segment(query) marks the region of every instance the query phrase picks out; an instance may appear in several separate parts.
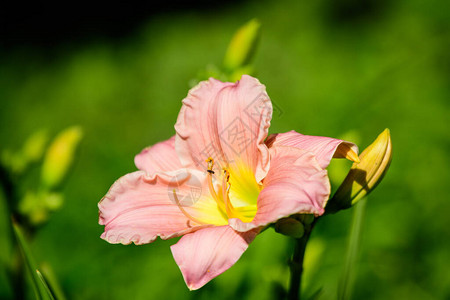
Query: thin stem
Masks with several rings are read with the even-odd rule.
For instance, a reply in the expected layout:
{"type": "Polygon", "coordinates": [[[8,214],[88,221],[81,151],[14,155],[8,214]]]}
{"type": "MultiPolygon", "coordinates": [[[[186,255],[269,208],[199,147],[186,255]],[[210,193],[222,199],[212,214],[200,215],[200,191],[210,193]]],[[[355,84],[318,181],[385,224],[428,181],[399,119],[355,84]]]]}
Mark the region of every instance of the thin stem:
{"type": "MultiPolygon", "coordinates": [[[[19,300],[21,299],[25,299],[25,291],[24,287],[25,283],[25,278],[23,270],[23,260],[20,254],[14,235],[11,221],[9,222],[9,232],[12,243],[13,250],[10,264],[8,267],[8,274],[11,286],[13,287],[14,298],[19,300]]],[[[20,215],[16,212],[17,196],[17,192],[11,175],[5,167],[0,164],[0,192],[2,189],[5,199],[8,212],[11,217],[16,220],[20,219],[20,215]]]]}
{"type": "Polygon", "coordinates": [[[310,236],[313,227],[315,222],[310,225],[305,226],[305,230],[304,235],[300,238],[295,240],[294,252],[292,258],[290,262],[290,273],[291,271],[290,284],[288,294],[288,300],[297,300],[301,299],[301,284],[303,269],[303,263],[306,246],[310,236]]]}
{"type": "Polygon", "coordinates": [[[353,218],[351,227],[349,235],[349,239],[347,248],[347,252],[345,260],[343,273],[338,287],[338,299],[340,300],[351,299],[352,293],[354,288],[355,278],[357,270],[357,262],[361,244],[362,230],[363,225],[366,206],[367,200],[362,198],[355,206],[353,214],[353,218]]]}
{"type": "Polygon", "coordinates": [[[10,175],[6,168],[0,164],[0,184],[3,190],[7,206],[7,208],[10,214],[11,214],[15,213],[15,209],[14,205],[16,195],[14,187],[14,184],[10,175]]]}
{"type": "Polygon", "coordinates": [[[14,246],[14,251],[12,254],[12,266],[9,267],[8,272],[10,279],[10,283],[13,288],[14,299],[19,300],[25,299],[25,283],[24,262],[22,256],[20,253],[19,247],[16,242],[14,246]]]}

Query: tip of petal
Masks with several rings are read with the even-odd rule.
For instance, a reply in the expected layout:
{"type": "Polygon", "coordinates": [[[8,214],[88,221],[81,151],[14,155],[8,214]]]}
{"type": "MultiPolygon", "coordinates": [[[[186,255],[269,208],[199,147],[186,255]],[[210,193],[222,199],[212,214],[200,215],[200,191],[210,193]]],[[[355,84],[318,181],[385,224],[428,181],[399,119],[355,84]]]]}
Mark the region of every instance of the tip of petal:
{"type": "Polygon", "coordinates": [[[358,150],[356,146],[356,145],[350,143],[344,142],[342,142],[338,147],[333,157],[338,158],[345,158],[353,162],[357,163],[361,162],[360,161],[358,154],[358,150]]]}
{"type": "Polygon", "coordinates": [[[346,156],[345,158],[356,163],[359,163],[360,161],[360,160],[356,152],[352,151],[349,151],[346,156]]]}

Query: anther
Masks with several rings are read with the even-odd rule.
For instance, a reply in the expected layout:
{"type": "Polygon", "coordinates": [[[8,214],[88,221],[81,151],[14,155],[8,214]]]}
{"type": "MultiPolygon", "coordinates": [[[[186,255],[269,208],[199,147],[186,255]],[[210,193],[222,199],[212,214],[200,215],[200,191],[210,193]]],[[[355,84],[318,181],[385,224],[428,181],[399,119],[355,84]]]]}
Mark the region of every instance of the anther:
{"type": "Polygon", "coordinates": [[[216,192],[213,185],[212,178],[213,180],[212,175],[216,173],[212,170],[214,166],[214,162],[213,158],[209,157],[209,158],[205,160],[208,164],[207,166],[208,178],[208,186],[210,193],[216,202],[220,209],[225,210],[225,206],[223,202],[220,201],[216,192]]]}
{"type": "Polygon", "coordinates": [[[226,179],[227,184],[229,181],[230,176],[229,172],[225,169],[223,169],[224,175],[226,179]]]}
{"type": "Polygon", "coordinates": [[[232,218],[235,217],[235,210],[229,198],[229,192],[231,185],[229,181],[230,176],[229,172],[225,169],[223,169],[224,173],[222,184],[222,192],[223,200],[225,204],[225,208],[228,216],[232,218]]]}
{"type": "Polygon", "coordinates": [[[214,161],[213,158],[209,157],[209,158],[205,160],[208,164],[207,166],[207,170],[210,174],[214,174],[215,172],[213,170],[214,165],[214,161]]]}

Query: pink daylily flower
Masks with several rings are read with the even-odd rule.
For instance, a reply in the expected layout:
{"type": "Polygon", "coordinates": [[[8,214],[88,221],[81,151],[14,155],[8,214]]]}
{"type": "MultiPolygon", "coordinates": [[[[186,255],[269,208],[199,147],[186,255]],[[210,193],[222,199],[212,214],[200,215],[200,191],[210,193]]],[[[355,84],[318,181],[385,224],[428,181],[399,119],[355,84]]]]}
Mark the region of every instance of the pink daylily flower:
{"type": "Polygon", "coordinates": [[[272,115],[272,105],[263,85],[255,78],[245,75],[236,83],[226,83],[213,79],[201,83],[190,91],[184,100],[175,128],[177,133],[172,138],[145,149],[134,158],[138,171],[128,174],[116,181],[99,204],[99,223],[106,226],[101,238],[111,243],[134,244],[152,243],[158,236],[165,239],[184,235],[171,249],[174,257],[190,290],[198,289],[233,265],[240,257],[262,228],[284,217],[300,213],[322,215],[330,193],[330,186],[326,168],[333,157],[344,157],[357,161],[357,147],[352,143],[327,137],[307,136],[293,131],[267,137],[272,115]]]}

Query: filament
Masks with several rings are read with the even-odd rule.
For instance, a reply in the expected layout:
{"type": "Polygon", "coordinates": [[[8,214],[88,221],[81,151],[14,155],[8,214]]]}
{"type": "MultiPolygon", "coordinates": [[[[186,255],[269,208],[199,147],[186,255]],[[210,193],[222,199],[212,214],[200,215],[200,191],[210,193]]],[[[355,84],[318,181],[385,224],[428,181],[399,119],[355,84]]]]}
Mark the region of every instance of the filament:
{"type": "Polygon", "coordinates": [[[207,165],[208,187],[211,195],[217,204],[220,210],[224,215],[224,217],[228,218],[232,218],[249,219],[246,217],[241,215],[233,206],[229,197],[229,193],[231,188],[230,177],[230,173],[225,169],[223,169],[222,184],[221,189],[222,187],[222,194],[219,196],[214,188],[213,181],[213,176],[215,173],[213,169],[214,167],[214,160],[210,157],[206,159],[207,165]]]}
{"type": "MultiPolygon", "coordinates": [[[[175,188],[173,191],[173,195],[177,205],[181,212],[190,220],[199,224],[201,224],[203,225],[208,224],[199,220],[195,218],[188,213],[187,212],[181,205],[179,200],[176,194],[175,188]]],[[[190,227],[188,222],[188,227],[190,227]]]]}
{"type": "Polygon", "coordinates": [[[230,176],[228,171],[224,169],[224,175],[222,181],[222,190],[223,200],[225,204],[225,208],[228,216],[232,218],[235,217],[235,211],[233,206],[229,198],[229,191],[231,187],[231,183],[229,182],[229,178],[230,176]]]}
{"type": "Polygon", "coordinates": [[[223,211],[225,210],[225,206],[223,202],[219,200],[219,198],[214,188],[212,180],[212,176],[215,172],[213,170],[214,165],[214,161],[210,156],[206,161],[208,164],[208,170],[207,168],[208,174],[208,187],[211,194],[214,199],[221,210],[223,211]]]}

